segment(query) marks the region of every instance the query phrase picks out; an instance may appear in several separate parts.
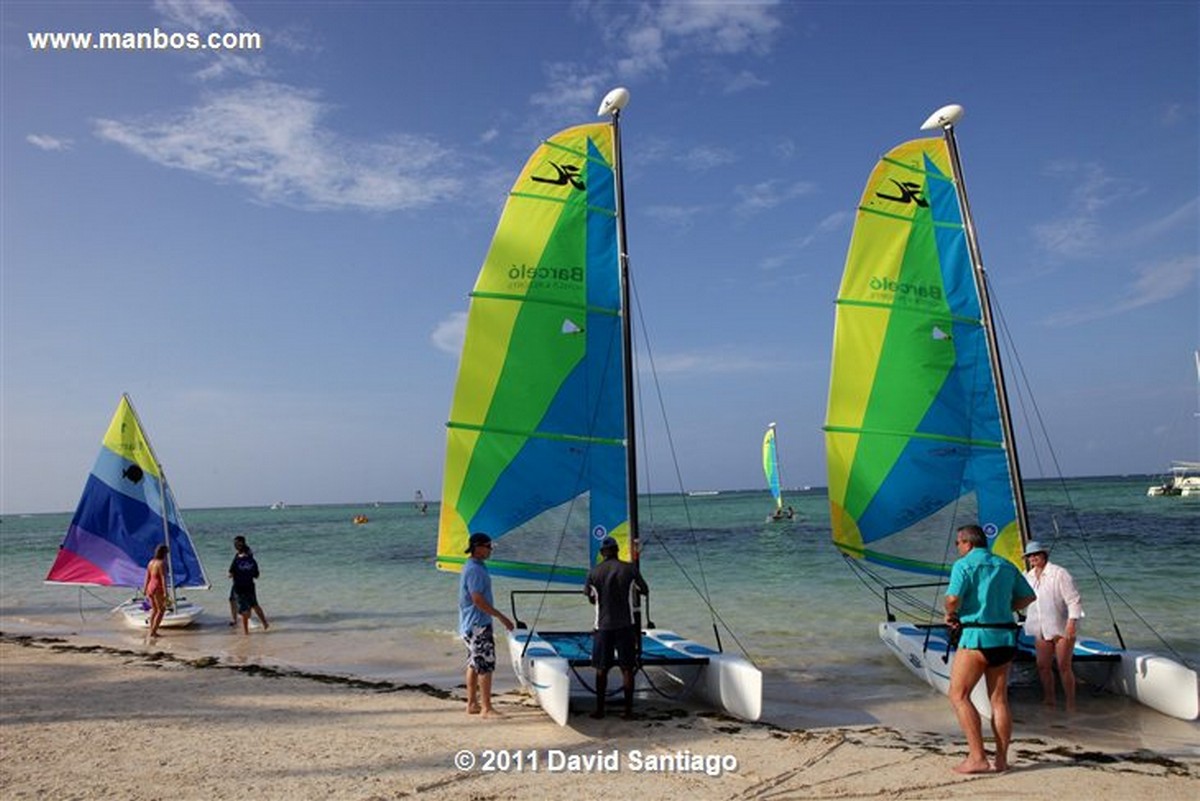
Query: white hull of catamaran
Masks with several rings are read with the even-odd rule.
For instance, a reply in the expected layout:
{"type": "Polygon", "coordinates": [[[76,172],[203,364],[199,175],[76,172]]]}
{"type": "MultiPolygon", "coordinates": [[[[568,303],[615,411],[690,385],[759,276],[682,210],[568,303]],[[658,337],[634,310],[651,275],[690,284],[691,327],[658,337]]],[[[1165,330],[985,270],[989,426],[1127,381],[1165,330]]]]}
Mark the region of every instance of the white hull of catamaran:
{"type": "MultiPolygon", "coordinates": [[[[897,622],[885,622],[880,624],[879,633],[882,640],[903,664],[915,675],[943,694],[948,694],[955,649],[949,649],[943,628],[923,629],[907,623],[897,622]]],[[[985,682],[982,678],[972,690],[970,699],[983,719],[991,719],[991,707],[985,682]]]]}
{"type": "MultiPolygon", "coordinates": [[[[1123,651],[1119,664],[1112,667],[1105,688],[1113,692],[1125,695],[1161,713],[1185,720],[1195,720],[1200,714],[1200,684],[1196,671],[1168,658],[1144,651],[1123,651]]],[[[1077,666],[1076,672],[1083,672],[1077,666]]]]}
{"type": "MultiPolygon", "coordinates": [[[[1165,657],[1142,651],[1121,651],[1099,641],[1083,640],[1076,645],[1076,654],[1118,654],[1120,662],[1085,662],[1080,655],[1073,666],[1078,676],[1113,693],[1125,695],[1161,713],[1185,720],[1195,720],[1200,714],[1200,681],[1196,671],[1165,657]]],[[[948,693],[950,669],[956,651],[947,652],[944,631],[938,628],[929,632],[926,647],[926,630],[904,623],[882,623],[879,632],[884,642],[910,671],[944,694],[948,693]]],[[[981,680],[972,691],[972,702],[983,717],[990,717],[990,703],[987,697],[985,683],[981,680]]]]}
{"type": "MultiPolygon", "coordinates": [[[[181,628],[191,625],[203,611],[203,607],[185,600],[178,600],[173,609],[168,610],[160,624],[160,628],[181,628]]],[[[150,608],[143,608],[144,599],[134,599],[124,603],[118,607],[116,611],[120,611],[128,625],[135,628],[144,629],[149,627],[150,608]]]]}
{"type": "Polygon", "coordinates": [[[683,638],[670,630],[648,629],[644,635],[688,657],[707,657],[708,664],[694,665],[668,665],[660,667],[684,686],[691,684],[693,695],[706,704],[743,720],[756,721],[761,717],[762,695],[762,672],[746,659],[737,655],[716,651],[704,645],[683,638]]]}
{"type": "Polygon", "coordinates": [[[532,694],[546,713],[561,726],[565,726],[569,716],[571,689],[570,667],[567,660],[559,656],[552,646],[535,633],[522,630],[514,630],[507,633],[507,641],[512,667],[522,687],[532,694]]]}
{"type": "MultiPolygon", "coordinates": [[[[762,673],[747,660],[739,656],[718,652],[667,630],[647,629],[643,635],[688,658],[707,658],[708,664],[660,665],[655,668],[664,671],[682,687],[687,688],[689,697],[740,719],[755,721],[761,716],[762,690],[762,673]]],[[[567,659],[560,656],[551,643],[522,629],[507,634],[511,664],[521,686],[531,693],[551,718],[560,725],[567,725],[571,697],[590,700],[594,698],[593,692],[571,677],[573,672],[567,659]]]]}

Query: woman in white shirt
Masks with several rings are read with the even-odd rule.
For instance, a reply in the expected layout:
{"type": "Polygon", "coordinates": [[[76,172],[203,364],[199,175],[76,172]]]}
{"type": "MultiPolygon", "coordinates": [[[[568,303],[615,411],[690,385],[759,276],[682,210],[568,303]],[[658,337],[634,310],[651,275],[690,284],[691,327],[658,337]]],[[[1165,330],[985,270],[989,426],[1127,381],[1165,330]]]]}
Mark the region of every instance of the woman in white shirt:
{"type": "Polygon", "coordinates": [[[1076,639],[1077,621],[1084,616],[1079,593],[1069,572],[1060,566],[1049,562],[1048,549],[1039,542],[1030,540],[1024,551],[1029,569],[1024,575],[1037,595],[1035,602],[1026,608],[1025,632],[1035,640],[1037,668],[1043,688],[1043,703],[1049,706],[1056,706],[1056,699],[1053,663],[1056,662],[1063,685],[1067,712],[1075,711],[1075,680],[1072,667],[1073,651],[1076,639]]]}

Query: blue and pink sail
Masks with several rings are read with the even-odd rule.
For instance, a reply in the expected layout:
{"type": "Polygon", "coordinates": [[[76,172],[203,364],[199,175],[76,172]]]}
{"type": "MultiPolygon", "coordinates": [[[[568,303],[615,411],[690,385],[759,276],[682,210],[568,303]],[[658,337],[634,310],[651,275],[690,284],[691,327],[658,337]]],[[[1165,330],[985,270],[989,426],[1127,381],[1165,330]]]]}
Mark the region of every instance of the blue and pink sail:
{"type": "Polygon", "coordinates": [[[146,567],[158,546],[168,544],[170,551],[169,571],[173,588],[206,588],[210,586],[173,495],[128,396],[122,395],[55,561],[46,578],[46,583],[142,588],[146,567]]]}

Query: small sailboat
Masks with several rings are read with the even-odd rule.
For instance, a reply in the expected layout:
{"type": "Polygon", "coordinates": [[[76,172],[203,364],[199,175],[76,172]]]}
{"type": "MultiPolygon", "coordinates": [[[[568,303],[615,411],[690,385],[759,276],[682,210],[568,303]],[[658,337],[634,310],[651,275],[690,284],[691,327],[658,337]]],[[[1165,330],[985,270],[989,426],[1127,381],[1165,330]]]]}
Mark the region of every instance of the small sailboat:
{"type": "Polygon", "coordinates": [[[774,501],[774,509],[767,519],[769,522],[794,518],[794,509],[790,506],[785,508],[781,484],[781,477],[777,449],[776,423],[772,422],[768,426],[763,439],[762,447],[763,467],[767,485],[774,501]]]}
{"type": "MultiPolygon", "coordinates": [[[[102,446],[56,558],[45,581],[52,584],[124,587],[139,590],[143,587],[146,567],[158,546],[165,544],[169,547],[168,571],[169,600],[162,627],[175,628],[190,625],[204,609],[177,594],[182,589],[210,589],[208,580],[165,475],[128,395],[123,394],[102,442],[102,446]]],[[[137,596],[117,607],[129,625],[142,629],[149,626],[149,602],[137,596]]]]}
{"type": "MultiPolygon", "coordinates": [[[[1019,464],[985,276],[963,183],[954,130],[962,107],[949,105],[931,115],[923,130],[941,130],[944,136],[911,140],[891,150],[876,164],[862,196],[837,301],[832,370],[825,430],[833,540],[850,566],[883,589],[886,618],[879,635],[904,665],[939,690],[947,692],[954,651],[940,622],[941,583],[897,585],[890,570],[945,580],[953,560],[952,537],[959,526],[976,522],[985,529],[991,550],[1023,570],[1022,549],[1031,538],[1019,464]],[[897,609],[904,609],[913,622],[897,620],[897,609]]],[[[1198,715],[1198,685],[1195,671],[1164,657],[1081,639],[1075,650],[1076,673],[1096,676],[1109,687],[1169,715],[1192,720],[1198,715]]],[[[971,698],[986,716],[991,711],[981,681],[971,698]]],[[[1019,644],[1027,657],[1033,643],[1019,644]]]]}
{"type": "MultiPolygon", "coordinates": [[[[491,575],[582,585],[605,537],[617,539],[622,557],[638,560],[639,533],[628,282],[620,175],[619,116],[629,94],[620,88],[608,94],[600,112],[612,120],[568,128],[547,139],[530,157],[513,186],[471,297],[465,338],[449,422],[437,552],[438,569],[461,572],[470,533],[485,532],[496,542],[496,555],[487,562],[491,575]]],[[[747,660],[649,625],[642,629],[641,666],[661,670],[693,696],[732,715],[754,721],[761,712],[761,673],[747,660]]],[[[589,694],[580,673],[590,674],[591,631],[541,631],[536,620],[527,628],[517,612],[514,591],[513,616],[519,623],[507,641],[516,676],[558,724],[567,724],[571,696],[589,694]]],[[[565,591],[589,620],[593,614],[578,589],[565,591]]],[[[554,590],[528,590],[544,599],[554,590]]]]}

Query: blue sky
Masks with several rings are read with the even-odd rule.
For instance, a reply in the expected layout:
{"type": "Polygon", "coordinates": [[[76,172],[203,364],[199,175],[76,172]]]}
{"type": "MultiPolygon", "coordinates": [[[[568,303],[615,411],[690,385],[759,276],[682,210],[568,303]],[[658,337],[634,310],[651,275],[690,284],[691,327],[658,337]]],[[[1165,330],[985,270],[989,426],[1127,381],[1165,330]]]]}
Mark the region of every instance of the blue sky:
{"type": "MultiPolygon", "coordinates": [[[[0,10],[2,205],[0,511],[72,509],[121,391],[130,392],[184,507],[412,499],[415,489],[437,498],[462,317],[508,186],[540,137],[591,118],[607,89],[627,85],[633,98],[624,115],[629,251],[686,489],[762,487],[758,447],[765,424],[777,421],[785,485],[824,485],[823,425],[834,305],[855,206],[873,162],[949,101],[967,107],[958,134],[986,267],[1066,476],[1161,471],[1171,459],[1200,457],[1193,351],[1200,340],[1200,116],[1200,5],[1148,3],[362,3],[6,2],[0,10]],[[33,52],[29,31],[154,31],[259,31],[264,47],[255,52],[33,52]]],[[[669,454],[648,442],[649,472],[657,490],[675,486],[669,454]]],[[[1028,451],[1021,459],[1029,476],[1042,470],[1028,451]]]]}

